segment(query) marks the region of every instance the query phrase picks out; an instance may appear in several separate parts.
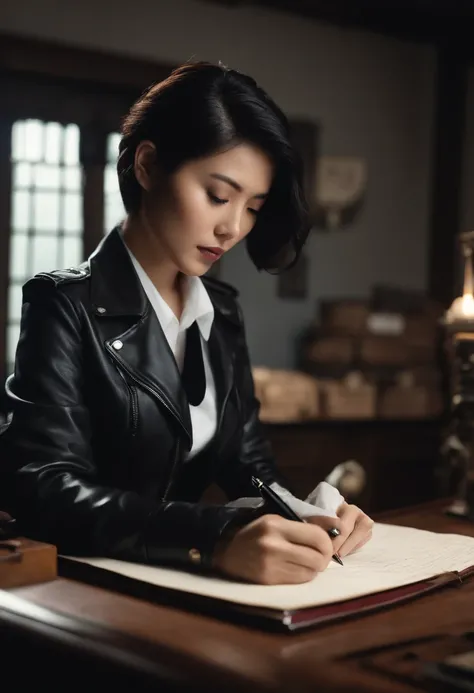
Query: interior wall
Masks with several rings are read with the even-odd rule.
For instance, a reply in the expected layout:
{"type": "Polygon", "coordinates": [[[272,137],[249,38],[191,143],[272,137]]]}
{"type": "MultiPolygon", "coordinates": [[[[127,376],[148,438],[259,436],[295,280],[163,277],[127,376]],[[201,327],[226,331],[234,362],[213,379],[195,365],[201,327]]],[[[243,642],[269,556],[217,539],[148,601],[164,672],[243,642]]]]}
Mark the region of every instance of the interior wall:
{"type": "Polygon", "coordinates": [[[222,62],[251,74],[271,94],[290,117],[313,118],[321,127],[320,153],[359,156],[367,161],[369,177],[366,201],[357,221],[347,230],[329,234],[313,233],[306,247],[311,269],[307,298],[299,301],[281,300],[276,296],[276,278],[254,271],[241,245],[223,259],[222,278],[238,286],[247,323],[248,339],[253,363],[286,368],[293,364],[295,334],[314,317],[319,297],[366,296],[374,283],[385,282],[423,291],[427,278],[427,246],[434,55],[430,48],[358,31],[341,29],[280,13],[251,7],[224,8],[199,0],[137,0],[126,8],[111,0],[83,0],[79,3],[66,3],[61,0],[1,0],[0,30],[137,56],[174,64],[191,58],[222,62]]]}

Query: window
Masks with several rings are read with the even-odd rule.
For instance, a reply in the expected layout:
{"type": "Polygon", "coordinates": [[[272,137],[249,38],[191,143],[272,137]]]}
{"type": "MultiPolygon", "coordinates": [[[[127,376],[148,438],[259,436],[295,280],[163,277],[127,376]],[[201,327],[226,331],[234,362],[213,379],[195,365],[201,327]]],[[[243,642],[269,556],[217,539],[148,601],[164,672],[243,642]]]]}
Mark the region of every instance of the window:
{"type": "Polygon", "coordinates": [[[104,172],[104,230],[105,234],[111,231],[117,223],[123,219],[125,212],[122,201],[119,188],[116,168],[118,153],[118,147],[120,139],[119,133],[112,133],[108,135],[107,146],[107,161],[104,172]]]}
{"type": "Polygon", "coordinates": [[[30,277],[39,272],[75,266],[82,261],[83,243],[83,207],[82,178],[79,154],[80,131],[77,125],[28,119],[15,121],[12,130],[12,200],[6,347],[7,373],[12,371],[20,325],[22,293],[22,286],[30,277]]]}
{"type": "Polygon", "coordinates": [[[11,36],[2,38],[1,81],[7,98],[0,102],[0,274],[0,419],[5,403],[3,380],[12,371],[20,324],[22,285],[37,271],[76,266],[95,250],[104,236],[104,227],[109,231],[124,215],[115,169],[119,137],[119,124],[135,99],[148,85],[169,75],[171,66],[111,56],[11,36]],[[65,79],[65,65],[70,79],[65,79]],[[8,60],[2,60],[4,52],[8,60]]]}

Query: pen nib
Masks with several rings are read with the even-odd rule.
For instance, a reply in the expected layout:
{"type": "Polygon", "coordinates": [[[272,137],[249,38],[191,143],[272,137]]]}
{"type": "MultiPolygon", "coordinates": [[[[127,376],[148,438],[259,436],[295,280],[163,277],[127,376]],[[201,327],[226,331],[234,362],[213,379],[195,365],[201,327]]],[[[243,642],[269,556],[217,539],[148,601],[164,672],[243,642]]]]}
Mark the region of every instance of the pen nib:
{"type": "Polygon", "coordinates": [[[336,562],[342,566],[344,565],[342,560],[338,554],[334,554],[332,557],[336,562]]]}

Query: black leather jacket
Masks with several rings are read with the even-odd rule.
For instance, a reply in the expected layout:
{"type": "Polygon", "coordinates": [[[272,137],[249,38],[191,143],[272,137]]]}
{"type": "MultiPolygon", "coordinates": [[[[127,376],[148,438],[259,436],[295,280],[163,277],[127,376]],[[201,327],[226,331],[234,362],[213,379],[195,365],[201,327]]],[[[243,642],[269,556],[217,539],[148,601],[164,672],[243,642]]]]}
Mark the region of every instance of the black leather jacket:
{"type": "Polygon", "coordinates": [[[250,480],[253,473],[271,483],[277,476],[268,443],[262,438],[241,313],[236,298],[238,292],[220,281],[203,278],[216,312],[209,342],[210,358],[215,377],[218,405],[218,426],[215,438],[200,455],[186,462],[185,454],[192,444],[190,413],[181,384],[179,372],[160,325],[138,279],[117,229],[107,236],[88,262],[76,269],[39,274],[25,285],[21,336],[16,357],[15,374],[7,380],[7,394],[11,416],[10,424],[0,437],[0,462],[10,481],[7,509],[16,517],[27,536],[56,544],[61,553],[99,555],[146,562],[190,562],[199,552],[206,563],[223,531],[234,523],[250,521],[248,510],[197,504],[209,483],[216,482],[230,498],[254,494],[250,480]]]}

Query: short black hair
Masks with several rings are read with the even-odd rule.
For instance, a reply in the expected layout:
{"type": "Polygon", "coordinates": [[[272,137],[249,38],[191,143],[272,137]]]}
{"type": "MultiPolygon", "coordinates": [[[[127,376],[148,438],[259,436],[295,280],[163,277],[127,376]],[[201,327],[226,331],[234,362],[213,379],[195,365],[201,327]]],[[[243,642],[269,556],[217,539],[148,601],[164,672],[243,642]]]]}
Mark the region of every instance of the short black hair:
{"type": "Polygon", "coordinates": [[[286,116],[262,88],[249,76],[220,64],[216,65],[205,62],[189,62],[175,69],[167,79],[150,86],[134,104],[123,120],[117,167],[121,195],[127,213],[136,213],[140,207],[142,190],[134,174],[134,159],[137,146],[141,141],[150,140],[155,145],[160,166],[169,175],[189,161],[209,155],[240,142],[248,142],[257,146],[269,156],[275,166],[275,174],[269,195],[252,230],[246,239],[248,253],[258,270],[278,271],[294,264],[307,238],[309,227],[307,209],[303,189],[301,161],[291,142],[290,127],[286,116]]]}

